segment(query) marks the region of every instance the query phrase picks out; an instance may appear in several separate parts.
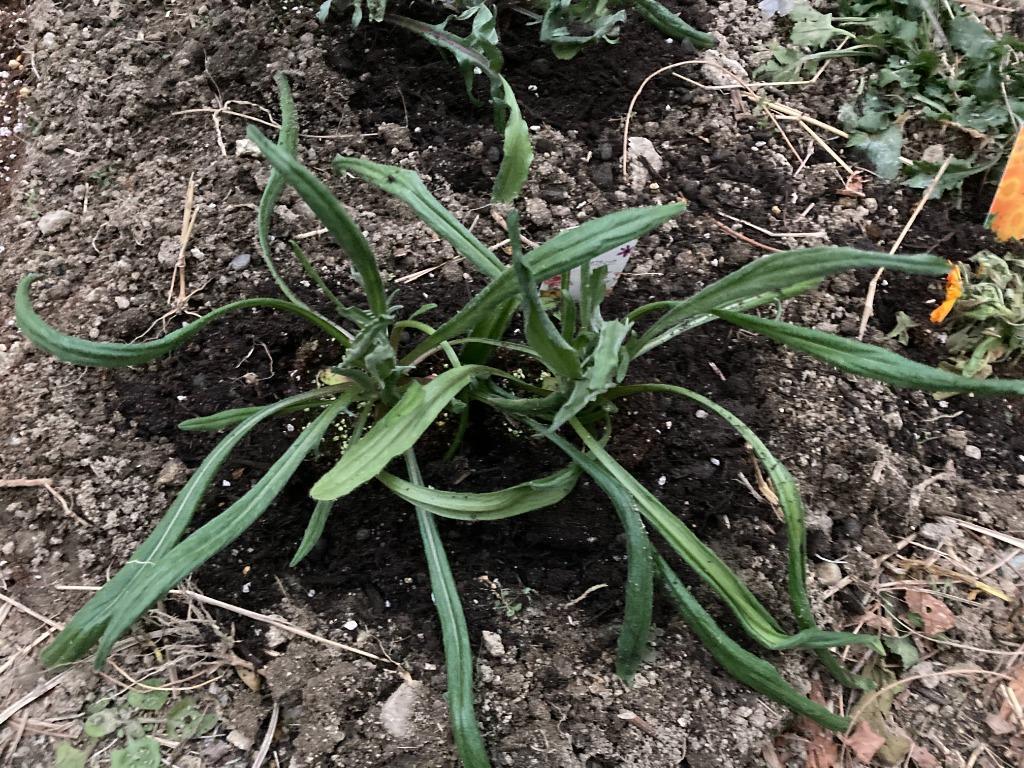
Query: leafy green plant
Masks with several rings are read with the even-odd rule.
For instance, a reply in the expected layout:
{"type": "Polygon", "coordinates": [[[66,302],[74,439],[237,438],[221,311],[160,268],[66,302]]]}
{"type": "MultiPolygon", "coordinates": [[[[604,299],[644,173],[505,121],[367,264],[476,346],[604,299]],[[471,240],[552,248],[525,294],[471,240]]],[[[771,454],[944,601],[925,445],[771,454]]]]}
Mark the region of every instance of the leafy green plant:
{"type": "Polygon", "coordinates": [[[163,678],[150,678],[130,690],[124,699],[118,700],[108,697],[101,698],[86,707],[87,716],[83,724],[83,732],[86,742],[82,749],[63,742],[55,747],[55,768],[83,768],[92,753],[121,744],[110,752],[112,768],[159,768],[161,761],[160,743],[155,736],[161,734],[174,742],[184,742],[202,735],[213,729],[217,722],[216,716],[199,708],[192,697],[186,696],[169,703],[172,692],[163,678]]]}
{"type": "MultiPolygon", "coordinates": [[[[615,43],[626,19],[628,10],[636,10],[638,15],[665,35],[680,40],[688,40],[701,49],[715,46],[714,37],[692,27],[657,0],[533,0],[529,2],[506,3],[501,6],[539,23],[539,39],[550,46],[557,57],[571,59],[584,47],[597,41],[615,43]]],[[[364,0],[326,0],[319,5],[318,18],[324,22],[332,12],[339,14],[351,11],[351,23],[354,28],[360,25],[364,16],[364,0]]],[[[439,3],[444,9],[456,11],[442,26],[453,20],[471,18],[482,8],[487,8],[488,15],[493,14],[485,0],[462,0],[454,3],[439,3]]],[[[366,0],[366,14],[370,22],[393,22],[401,17],[389,10],[388,0],[366,0]]]]}
{"type": "Polygon", "coordinates": [[[1019,61],[1024,42],[1013,35],[996,36],[960,3],[929,0],[839,0],[839,15],[820,12],[803,2],[791,10],[790,47],[777,49],[759,72],[775,81],[800,82],[828,58],[849,58],[872,65],[859,94],[843,106],[839,116],[850,136],[848,145],[862,149],[881,177],[893,179],[906,170],[906,184],[925,189],[938,171],[937,164],[921,161],[904,166],[902,156],[906,124],[918,120],[948,125],[974,146],[964,158],[954,158],[937,187],[939,193],[959,187],[966,178],[992,167],[1024,119],[1024,71],[1019,61]]]}
{"type": "MultiPolygon", "coordinates": [[[[366,11],[370,21],[387,23],[419,34],[434,45],[453,55],[464,80],[468,96],[475,104],[474,85],[477,76],[483,76],[488,81],[490,101],[494,111],[494,125],[503,135],[503,156],[492,194],[494,202],[510,202],[517,196],[525,182],[532,157],[528,126],[522,116],[513,89],[501,73],[504,63],[496,16],[496,7],[482,1],[455,3],[453,12],[440,23],[433,24],[388,10],[387,0],[366,0],[366,11]],[[461,35],[453,29],[468,26],[468,30],[461,35]]],[[[688,39],[700,48],[714,47],[715,41],[711,35],[697,31],[656,0],[631,0],[615,3],[604,0],[537,0],[532,3],[514,4],[510,7],[538,23],[540,40],[548,44],[559,59],[571,59],[585,46],[600,39],[613,44],[626,17],[625,7],[635,7],[640,16],[665,35],[678,39],[688,39]]],[[[333,12],[351,11],[351,26],[358,27],[364,18],[363,0],[327,0],[320,5],[318,16],[322,22],[333,12]]],[[[453,5],[444,3],[443,7],[452,11],[453,5]]]]}
{"type": "MultiPolygon", "coordinates": [[[[283,126],[277,145],[253,128],[248,134],[274,169],[256,222],[265,260],[286,298],[246,299],[220,308],[159,339],[131,345],[69,337],[47,324],[30,303],[33,274],[21,281],[16,296],[17,325],[37,347],[70,363],[110,367],[146,364],[182,346],[210,323],[237,309],[268,308],[291,312],[325,336],[339,362],[318,379],[331,382],[268,405],[236,409],[187,420],[181,429],[230,430],[189,479],[154,530],[120,571],[72,618],[42,656],[47,665],[69,663],[96,648],[96,664],[102,666],[116,640],[175,584],[229,544],[265,513],[297,468],[335,425],[345,439],[327,443],[320,455],[334,462],[312,487],[311,519],[293,563],[301,560],[324,531],[336,503],[366,483],[378,482],[415,509],[444,640],[452,730],[461,760],[471,768],[490,765],[473,709],[472,648],[453,573],[436,524],[437,516],[466,521],[496,520],[549,508],[569,496],[585,473],[604,491],[624,527],[628,569],[616,671],[628,682],[641,664],[650,629],[654,583],[660,579],[686,621],[718,662],[743,683],[832,729],[843,730],[850,723],[799,693],[770,665],[726,635],[675,573],[681,562],[723,602],[749,639],[767,650],[813,649],[838,681],[863,688],[870,684],[844,670],[828,648],[859,643],[883,652],[878,637],[818,629],[807,594],[804,507],[792,477],[751,430],[731,412],[691,389],[664,383],[625,384],[632,361],[697,326],[718,320],[767,336],[846,371],[904,386],[947,391],[1024,395],[1024,381],[995,379],[975,380],[910,361],[883,349],[751,313],[812,289],[830,275],[852,268],[880,268],[934,276],[945,274],[947,263],[931,256],[886,255],[843,248],[818,248],[767,255],[680,301],[655,301],[614,320],[603,316],[605,268],[590,269],[594,257],[650,232],[682,211],[683,204],[628,209],[593,219],[523,253],[516,212],[507,216],[512,263],[504,263],[435,199],[414,172],[358,159],[336,157],[334,171],[356,176],[396,196],[484,277],[486,287],[435,328],[418,319],[425,307],[408,312],[388,292],[361,230],[327,186],[294,158],[295,112],[286,86],[281,90],[283,126]],[[644,393],[686,398],[721,418],[750,445],[772,483],[785,517],[789,556],[788,589],[797,631],[787,631],[720,557],[621,465],[607,448],[619,399],[644,393]],[[459,420],[455,446],[475,410],[491,408],[522,432],[523,445],[548,441],[566,455],[566,464],[533,481],[484,493],[467,493],[429,487],[420,474],[416,447],[443,413],[459,420]],[[346,306],[317,275],[327,308],[308,307],[286,288],[268,245],[269,216],[282,184],[290,184],[309,205],[349,260],[365,295],[365,306],[346,306]],[[308,425],[242,497],[190,533],[186,532],[208,486],[237,444],[262,422],[285,413],[310,414],[308,425]],[[578,302],[565,291],[553,309],[542,303],[537,284],[579,267],[582,286],[578,302]],[[510,341],[509,326],[518,312],[524,340],[510,341]],[[495,349],[517,362],[503,369],[492,360],[495,349]],[[656,552],[647,527],[667,546],[665,558],[656,552]],[[543,370],[539,384],[521,370],[543,370]]],[[[297,245],[292,247],[304,270],[317,274],[297,245]]]]}
{"type": "Polygon", "coordinates": [[[992,375],[994,364],[1018,361],[1024,353],[1024,259],[999,256],[989,251],[982,251],[970,259],[976,265],[973,270],[966,264],[957,265],[960,277],[961,293],[951,307],[948,335],[946,345],[952,356],[950,367],[968,378],[986,379],[992,375]]]}

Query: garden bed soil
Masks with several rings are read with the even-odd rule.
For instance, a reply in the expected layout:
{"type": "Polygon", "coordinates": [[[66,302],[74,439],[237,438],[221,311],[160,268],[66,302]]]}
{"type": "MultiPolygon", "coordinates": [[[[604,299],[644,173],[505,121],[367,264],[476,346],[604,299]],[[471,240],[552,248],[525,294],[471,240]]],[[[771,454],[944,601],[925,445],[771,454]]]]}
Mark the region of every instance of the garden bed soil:
{"type": "MultiPolygon", "coordinates": [[[[277,115],[272,75],[288,72],[298,101],[303,161],[325,176],[337,151],[415,168],[437,196],[487,243],[503,239],[486,206],[501,147],[486,110],[468,101],[455,68],[438,50],[402,31],[367,24],[351,35],[344,23],[317,24],[312,6],[272,2],[163,4],[36,1],[22,27],[0,26],[30,62],[29,135],[0,220],[0,370],[8,384],[0,419],[2,480],[48,479],[72,505],[72,517],[41,487],[0,488],[3,593],[55,621],[67,620],[82,598],[56,585],[97,585],[128,557],[217,438],[175,429],[181,419],[280,398],[310,384],[329,353],[291,319],[255,312],[215,326],[168,359],[130,371],[80,369],[54,362],[23,339],[14,326],[11,296],[20,277],[33,270],[47,276],[34,290],[35,306],[56,326],[89,338],[129,340],[160,329],[177,254],[185,189],[195,177],[197,218],[187,258],[188,312],[201,313],[233,299],[276,293],[254,244],[255,206],[267,167],[237,145],[246,124],[229,112],[277,115]]],[[[729,679],[661,600],[650,658],[630,688],[612,674],[625,568],[621,532],[604,497],[586,482],[557,508],[492,525],[441,524],[477,651],[479,717],[496,766],[756,766],[778,754],[804,766],[804,744],[786,711],[729,679]]],[[[819,237],[778,238],[743,227],[745,234],[779,248],[830,243],[888,250],[919,200],[919,192],[869,179],[863,200],[835,194],[845,181],[830,155],[818,151],[800,168],[772,126],[727,93],[699,90],[667,75],[650,83],[632,119],[632,135],[648,138],[665,164],[635,187],[619,171],[623,119],[629,99],[648,73],[696,53],[633,24],[617,46],[589,49],[571,62],[557,62],[511,14],[504,33],[507,74],[521,100],[537,152],[523,204],[525,234],[542,242],[560,229],[626,206],[687,199],[689,211],[646,238],[609,304],[609,315],[651,300],[685,296],[764,252],[720,229],[738,216],[773,232],[823,232],[819,237]]],[[[292,636],[216,608],[198,637],[226,675],[196,692],[219,720],[214,734],[178,753],[201,766],[250,762],[275,703],[281,719],[271,747],[283,765],[455,766],[447,733],[441,639],[412,510],[373,486],[338,504],[322,541],[297,569],[287,567],[311,509],[306,491],[322,466],[304,468],[263,520],[194,575],[194,589],[237,606],[284,617],[322,636],[400,661],[415,682],[415,716],[384,728],[403,680],[392,667],[292,636]],[[255,693],[234,670],[256,667],[255,693]]],[[[950,515],[1017,537],[1024,531],[1024,419],[1020,402],[958,398],[947,402],[847,376],[758,339],[712,324],[637,362],[631,379],[683,384],[711,396],[750,424],[799,478],[810,512],[811,589],[822,620],[833,627],[855,626],[903,594],[877,585],[935,575],[902,561],[942,548],[979,573],[1010,553],[1006,545],[948,523],[950,515]],[[831,593],[834,560],[849,583],[831,593]]],[[[728,428],[686,402],[650,395],[623,404],[611,450],[731,564],[775,614],[786,616],[784,527],[740,479],[755,480],[747,448],[728,428]]],[[[433,273],[401,286],[397,300],[407,308],[436,302],[427,323],[465,302],[483,283],[399,203],[354,178],[331,182],[366,231],[390,280],[433,266],[433,273]]],[[[975,757],[976,765],[1012,764],[1019,741],[991,732],[984,719],[1001,705],[989,676],[948,676],[911,688],[894,703],[890,720],[952,767],[975,757]]],[[[1018,571],[1003,565],[987,577],[1009,600],[943,586],[958,616],[948,646],[914,639],[936,671],[972,664],[1009,673],[1023,639],[1018,571]]],[[[483,418],[453,464],[439,461],[449,434],[441,428],[424,458],[429,481],[449,487],[494,488],[537,476],[563,464],[558,455],[513,436],[498,418],[483,418]]],[[[992,190],[975,183],[957,200],[928,203],[903,247],[963,260],[992,243],[979,223],[992,190]]],[[[881,283],[869,340],[880,344],[900,309],[921,321],[904,353],[933,363],[943,358],[941,343],[924,318],[942,289],[937,282],[893,276],[881,283]]],[[[721,54],[751,70],[778,30],[751,2],[683,7],[686,18],[720,34],[721,54]]],[[[787,319],[854,335],[870,274],[845,274],[785,308],[787,319]]],[[[301,422],[281,421],[254,435],[235,451],[206,506],[205,517],[229,503],[278,455],[301,422]]],[[[85,703],[117,687],[83,667],[25,711],[35,722],[81,713],[85,703]]],[[[856,74],[838,63],[819,83],[786,97],[827,121],[856,74]]],[[[0,706],[33,689],[43,678],[35,647],[17,655],[0,680],[0,706]]],[[[0,648],[28,648],[46,628],[20,608],[0,612],[0,648]]],[[[13,765],[48,765],[55,740],[28,724],[6,759],[13,765]]],[[[309,237],[308,252],[342,294],[357,295],[347,268],[325,237],[309,237]]],[[[276,210],[275,232],[299,234],[318,227],[307,208],[289,191],[276,210]]],[[[807,653],[771,657],[805,691],[822,675],[807,653]]],[[[192,640],[194,609],[169,600],[162,621],[192,640]]],[[[149,650],[121,659],[137,677],[159,661],[149,650]]],[[[850,695],[822,682],[833,708],[850,695]]],[[[729,615],[714,614],[736,636],[729,615]]],[[[294,286],[303,276],[283,267],[294,286]]]]}

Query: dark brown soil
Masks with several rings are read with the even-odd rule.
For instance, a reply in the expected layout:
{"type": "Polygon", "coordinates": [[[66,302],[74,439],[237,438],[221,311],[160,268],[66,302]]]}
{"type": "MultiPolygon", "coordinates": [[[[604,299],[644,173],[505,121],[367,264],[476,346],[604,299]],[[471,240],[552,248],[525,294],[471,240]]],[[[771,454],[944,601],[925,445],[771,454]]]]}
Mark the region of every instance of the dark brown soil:
{"type": "MultiPolygon", "coordinates": [[[[53,276],[36,294],[42,312],[65,329],[110,339],[134,339],[165,311],[170,269],[157,255],[174,246],[186,180],[195,171],[201,204],[189,274],[196,312],[244,296],[274,293],[258,257],[238,272],[228,266],[239,253],[254,254],[252,207],[266,173],[258,160],[233,156],[243,123],[221,118],[227,157],[220,153],[209,114],[174,114],[232,99],[275,107],[269,77],[280,68],[291,72],[304,131],[331,139],[304,139],[305,161],[324,174],[335,151],[416,167],[446,205],[490,243],[502,239],[484,210],[500,146],[487,109],[471,105],[455,68],[438,50],[402,31],[365,24],[355,35],[334,21],[322,32],[306,7],[259,2],[225,8],[134,6],[113,20],[105,7],[85,1],[36,5],[31,41],[43,79],[31,107],[44,132],[33,142],[3,220],[14,233],[0,279],[7,296],[22,273],[36,268],[53,276]],[[71,227],[47,240],[35,230],[38,215],[61,208],[77,211],[71,227]],[[42,50],[44,33],[54,32],[60,46],[42,50]],[[109,94],[93,84],[105,77],[118,84],[109,94]]],[[[637,685],[628,690],[611,675],[625,565],[616,517],[595,488],[585,482],[569,499],[544,513],[487,525],[441,524],[476,646],[483,631],[500,633],[506,652],[478,658],[480,717],[496,765],[754,766],[787,717],[725,676],[662,602],[656,614],[659,638],[637,685]],[[626,710],[654,724],[653,734],[626,721],[626,710]]],[[[650,138],[666,163],[651,185],[631,189],[618,172],[622,118],[632,94],[648,72],[694,53],[634,24],[615,47],[593,48],[571,62],[557,62],[519,18],[503,19],[507,72],[534,132],[537,160],[525,196],[525,225],[533,239],[626,205],[688,199],[690,212],[645,240],[631,276],[612,295],[606,314],[614,316],[650,299],[682,297],[760,254],[712,225],[724,212],[781,232],[823,229],[821,242],[888,249],[918,199],[916,192],[871,181],[868,203],[835,196],[842,183],[827,153],[814,153],[799,177],[774,129],[727,97],[695,90],[670,77],[653,81],[636,108],[633,133],[650,138]]],[[[38,584],[98,582],[125,559],[217,437],[177,431],[179,420],[228,408],[272,401],[308,385],[329,354],[292,320],[258,313],[215,327],[172,357],[139,370],[82,372],[47,361],[4,324],[0,363],[19,395],[3,425],[5,478],[52,476],[96,528],[81,528],[44,497],[21,489],[0,491],[4,589],[38,611],[67,617],[66,598],[38,584]]],[[[953,514],[1020,536],[1024,421],[1019,403],[963,398],[949,404],[853,379],[714,324],[689,334],[635,365],[630,380],[681,383],[714,398],[752,426],[799,477],[811,511],[810,555],[840,560],[853,582],[819,609],[829,625],[854,623],[871,605],[878,558],[927,521],[953,514]],[[912,489],[950,462],[957,473],[912,504],[912,489]],[[965,445],[978,449],[984,460],[965,458],[965,445]]],[[[425,686],[422,718],[407,739],[381,733],[379,711],[399,682],[384,669],[298,640],[271,646],[264,626],[215,609],[216,619],[234,627],[231,650],[260,667],[269,690],[262,700],[235,681],[208,695],[224,727],[253,737],[272,700],[283,707],[275,751],[297,764],[448,766],[454,763],[444,727],[442,650],[412,510],[372,485],[338,503],[321,542],[298,569],[287,568],[312,508],[306,491],[331,456],[301,471],[261,522],[194,575],[200,591],[252,610],[280,614],[329,638],[377,652],[377,641],[425,686]]],[[[737,478],[754,479],[748,451],[734,433],[683,401],[649,395],[622,406],[611,448],[624,464],[734,566],[771,610],[786,617],[784,528],[737,478]]],[[[482,416],[453,463],[439,461],[451,432],[436,430],[421,456],[432,484],[469,489],[501,487],[549,472],[565,462],[554,450],[513,438],[499,418],[482,416]]],[[[365,227],[390,278],[446,262],[451,256],[394,201],[354,180],[335,185],[365,227]]],[[[961,705],[930,708],[928,695],[906,694],[893,717],[913,733],[937,730],[950,756],[969,756],[980,738],[1009,755],[981,721],[992,705],[981,680],[948,678],[935,690],[961,705]]],[[[957,259],[994,245],[978,224],[992,190],[975,185],[955,201],[928,205],[904,246],[957,259]]],[[[282,452],[299,421],[280,421],[242,444],[223,471],[198,523],[229,503],[282,452]]],[[[845,276],[785,309],[790,319],[851,334],[870,275],[845,276]]],[[[981,600],[962,605],[955,641],[1002,651],[1024,641],[1016,593],[1010,605],[981,600]]],[[[462,305],[480,286],[451,265],[401,289],[400,304],[439,303],[429,322],[462,305]]],[[[923,320],[941,286],[893,276],[876,296],[875,342],[901,309],[923,320]]],[[[726,33],[735,50],[764,48],[763,21],[739,34],[737,12],[697,3],[681,9],[688,20],[726,33]]],[[[344,263],[323,239],[311,238],[308,251],[342,292],[356,293],[344,263]]],[[[316,228],[293,197],[284,198],[275,227],[295,233],[316,228]]],[[[935,331],[915,330],[905,354],[935,363],[943,353],[935,331]]],[[[1000,555],[960,533],[935,546],[958,545],[979,571],[1000,555]]],[[[825,118],[845,74],[838,66],[836,78],[800,95],[825,118]]],[[[49,759],[51,740],[30,734],[12,758],[17,766],[49,759]]],[[[819,674],[805,654],[774,656],[801,685],[819,674]]],[[[0,694],[20,693],[39,671],[26,662],[0,694]]],[[[242,752],[211,753],[207,743],[193,751],[203,765],[226,764],[242,752]]],[[[962,652],[923,645],[943,667],[964,663],[962,652]]],[[[28,619],[11,644],[31,641],[28,619]]],[[[738,636],[729,616],[712,607],[726,629],[738,636]]],[[[284,271],[294,285],[302,276],[288,263],[284,271]]]]}
{"type": "Polygon", "coordinates": [[[0,207],[5,206],[9,198],[11,179],[18,162],[20,145],[24,128],[19,109],[22,89],[26,88],[28,64],[17,39],[24,34],[25,21],[22,16],[23,2],[13,2],[0,9],[0,207]]]}

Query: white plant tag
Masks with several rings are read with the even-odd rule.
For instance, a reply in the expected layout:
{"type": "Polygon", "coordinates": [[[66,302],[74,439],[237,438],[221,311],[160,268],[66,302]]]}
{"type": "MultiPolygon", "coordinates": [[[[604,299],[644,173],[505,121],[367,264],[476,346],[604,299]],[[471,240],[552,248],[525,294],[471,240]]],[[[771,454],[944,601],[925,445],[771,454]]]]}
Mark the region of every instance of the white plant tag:
{"type": "MultiPolygon", "coordinates": [[[[605,279],[606,294],[612,290],[627,267],[630,258],[634,252],[638,240],[634,239],[593,258],[590,263],[591,270],[607,265],[607,273],[605,279]]],[[[576,301],[580,300],[581,284],[581,270],[578,266],[569,273],[569,294],[576,301]]],[[[561,290],[561,276],[553,276],[542,283],[541,289],[544,294],[557,295],[561,290]]]]}

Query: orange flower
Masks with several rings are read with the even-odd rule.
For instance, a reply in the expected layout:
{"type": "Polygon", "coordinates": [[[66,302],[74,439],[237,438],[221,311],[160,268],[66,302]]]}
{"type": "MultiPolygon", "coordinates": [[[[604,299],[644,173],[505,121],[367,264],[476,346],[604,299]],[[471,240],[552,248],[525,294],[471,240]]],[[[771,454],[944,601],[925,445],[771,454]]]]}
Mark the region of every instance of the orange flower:
{"type": "Polygon", "coordinates": [[[963,285],[959,268],[953,264],[946,277],[946,293],[944,301],[931,312],[930,317],[931,322],[937,324],[943,322],[957,301],[963,295],[963,285]]]}
{"type": "Polygon", "coordinates": [[[1000,242],[1011,239],[1024,240],[1024,129],[1018,136],[1008,158],[1005,170],[990,208],[987,224],[1000,242]]]}

